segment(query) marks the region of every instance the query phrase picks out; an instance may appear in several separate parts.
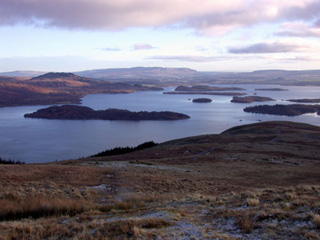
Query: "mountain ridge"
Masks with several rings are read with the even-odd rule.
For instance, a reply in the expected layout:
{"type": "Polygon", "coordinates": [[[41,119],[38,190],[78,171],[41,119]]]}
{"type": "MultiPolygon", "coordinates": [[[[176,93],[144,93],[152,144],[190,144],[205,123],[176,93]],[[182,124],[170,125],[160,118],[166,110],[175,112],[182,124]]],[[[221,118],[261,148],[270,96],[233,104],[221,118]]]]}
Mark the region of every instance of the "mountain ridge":
{"type": "MultiPolygon", "coordinates": [[[[75,74],[82,77],[93,78],[93,79],[114,82],[118,82],[150,84],[168,84],[194,84],[198,83],[207,84],[257,84],[290,85],[311,85],[320,86],[320,69],[306,70],[283,70],[279,69],[261,70],[257,70],[249,72],[230,72],[208,71],[199,71],[188,68],[175,68],[153,67],[134,67],[132,68],[114,68],[96,69],[72,72],[75,74]]],[[[10,72],[0,73],[0,76],[4,76],[35,77],[35,71],[16,71],[14,72],[10,72]]]]}

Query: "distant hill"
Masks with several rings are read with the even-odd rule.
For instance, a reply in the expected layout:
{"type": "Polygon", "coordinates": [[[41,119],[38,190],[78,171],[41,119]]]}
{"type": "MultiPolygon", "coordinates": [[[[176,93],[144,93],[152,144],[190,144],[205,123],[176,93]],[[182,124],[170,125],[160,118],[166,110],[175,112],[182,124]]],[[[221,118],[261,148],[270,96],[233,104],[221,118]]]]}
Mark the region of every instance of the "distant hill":
{"type": "Polygon", "coordinates": [[[185,78],[189,78],[198,74],[199,73],[195,70],[187,68],[173,68],[151,67],[135,67],[133,68],[119,68],[88,70],[89,71],[74,72],[78,75],[83,77],[87,77],[104,80],[111,80],[124,79],[131,80],[144,79],[142,80],[150,79],[165,80],[169,78],[176,80],[180,80],[185,78]]]}
{"type": "Polygon", "coordinates": [[[219,84],[262,84],[285,85],[293,85],[298,86],[315,85],[320,86],[320,70],[307,70],[299,71],[277,70],[258,70],[260,71],[247,72],[233,73],[231,72],[227,73],[205,72],[201,72],[197,77],[197,81],[202,83],[219,84]]]}
{"type": "MultiPolygon", "coordinates": [[[[119,83],[121,82],[133,84],[170,85],[209,84],[260,84],[307,86],[306,85],[320,86],[320,70],[304,70],[300,71],[290,70],[261,70],[250,72],[224,72],[214,71],[202,72],[187,68],[174,68],[152,67],[136,67],[132,68],[121,68],[99,69],[73,72],[74,75],[80,77],[119,83]]],[[[53,78],[60,78],[50,73],[49,75],[42,72],[32,71],[15,71],[13,72],[6,72],[0,73],[0,76],[15,77],[27,77],[36,78],[40,75],[40,77],[53,78]]],[[[76,77],[69,74],[70,76],[64,75],[63,78],[69,78],[76,77]]]]}

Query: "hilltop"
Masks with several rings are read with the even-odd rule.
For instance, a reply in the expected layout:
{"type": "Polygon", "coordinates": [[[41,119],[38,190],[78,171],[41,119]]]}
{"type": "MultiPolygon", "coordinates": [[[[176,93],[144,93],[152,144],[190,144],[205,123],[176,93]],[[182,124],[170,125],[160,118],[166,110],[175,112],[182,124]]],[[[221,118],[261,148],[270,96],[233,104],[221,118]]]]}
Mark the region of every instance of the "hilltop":
{"type": "Polygon", "coordinates": [[[161,88],[136,84],[134,85],[126,83],[111,83],[107,81],[99,81],[88,78],[78,76],[72,73],[54,73],[50,72],[36,77],[30,78],[0,77],[0,92],[1,96],[0,101],[0,107],[30,105],[41,105],[64,104],[69,104],[71,103],[76,104],[80,103],[80,98],[88,94],[99,94],[122,93],[131,93],[136,91],[155,90],[161,90],[161,88]]]}
{"type": "Polygon", "coordinates": [[[320,152],[320,127],[292,122],[264,122],[231,128],[220,134],[212,134],[179,139],[159,144],[153,147],[126,154],[103,157],[93,157],[48,164],[0,166],[0,230],[4,238],[28,239],[63,238],[127,239],[294,239],[319,239],[320,215],[320,174],[319,156],[320,152]]]}

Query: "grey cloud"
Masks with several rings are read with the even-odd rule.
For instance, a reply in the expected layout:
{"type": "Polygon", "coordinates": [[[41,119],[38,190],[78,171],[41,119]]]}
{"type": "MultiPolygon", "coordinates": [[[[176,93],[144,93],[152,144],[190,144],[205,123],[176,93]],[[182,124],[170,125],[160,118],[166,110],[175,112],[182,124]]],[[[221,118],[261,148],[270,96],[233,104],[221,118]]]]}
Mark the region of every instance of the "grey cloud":
{"type": "Polygon", "coordinates": [[[314,27],[320,28],[320,16],[314,23],[314,27]]]}
{"type": "Polygon", "coordinates": [[[231,48],[229,49],[229,53],[240,54],[250,54],[269,53],[278,53],[291,52],[298,51],[299,47],[300,46],[294,45],[286,44],[274,42],[275,43],[259,43],[244,47],[235,48],[231,48]]]}
{"type": "Polygon", "coordinates": [[[133,47],[134,50],[147,50],[154,49],[154,47],[148,44],[143,43],[141,44],[135,44],[133,47]]]}
{"type": "Polygon", "coordinates": [[[277,36],[281,36],[298,37],[320,37],[320,32],[314,32],[308,29],[304,29],[306,30],[294,31],[280,31],[277,33],[276,34],[277,36]]]}
{"type": "Polygon", "coordinates": [[[301,20],[312,21],[317,18],[320,18],[320,1],[318,0],[313,0],[313,1],[307,4],[306,3],[304,7],[294,7],[286,8],[281,11],[281,15],[282,15],[284,19],[293,20],[301,20]]]}
{"type": "Polygon", "coordinates": [[[135,0],[122,0],[120,1],[106,0],[38,0],[0,0],[0,25],[12,25],[20,23],[46,27],[56,27],[70,29],[85,29],[94,30],[98,29],[111,30],[119,30],[132,27],[155,26],[159,26],[170,22],[172,18],[166,18],[164,8],[161,9],[161,1],[135,0]],[[164,17],[152,19],[154,13],[158,13],[157,10],[162,12],[164,17]]]}

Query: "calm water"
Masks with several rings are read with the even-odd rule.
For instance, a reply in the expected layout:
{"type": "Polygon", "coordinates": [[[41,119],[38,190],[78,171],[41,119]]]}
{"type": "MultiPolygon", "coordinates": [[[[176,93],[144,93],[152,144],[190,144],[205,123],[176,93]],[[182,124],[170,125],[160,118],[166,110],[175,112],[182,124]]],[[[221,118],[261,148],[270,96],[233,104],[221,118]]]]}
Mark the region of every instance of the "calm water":
{"type": "MultiPolygon", "coordinates": [[[[83,98],[82,105],[97,109],[117,108],[135,111],[162,111],[166,110],[184,113],[189,115],[192,119],[175,121],[113,121],[91,120],[59,120],[25,119],[22,115],[35,111],[46,106],[35,106],[4,108],[0,108],[0,158],[18,160],[30,163],[36,163],[77,158],[90,155],[108,149],[118,146],[135,146],[146,141],[162,142],[173,139],[204,134],[219,133],[233,126],[252,123],[259,121],[284,120],[304,122],[320,126],[320,117],[313,115],[306,115],[295,117],[285,117],[246,113],[242,111],[245,106],[260,104],[259,103],[245,104],[230,103],[232,97],[226,96],[182,95],[165,95],[158,91],[138,92],[131,94],[103,95],[89,95],[83,98]],[[213,103],[192,103],[191,98],[208,97],[212,99],[213,103]]],[[[255,91],[254,88],[267,88],[280,86],[246,85],[232,85],[247,89],[245,92],[251,95],[256,92],[258,96],[268,96],[278,100],[274,102],[267,102],[263,104],[289,103],[281,100],[293,98],[320,98],[320,87],[282,87],[290,90],[285,92],[255,91]]],[[[173,90],[173,87],[165,90],[173,90]]]]}

